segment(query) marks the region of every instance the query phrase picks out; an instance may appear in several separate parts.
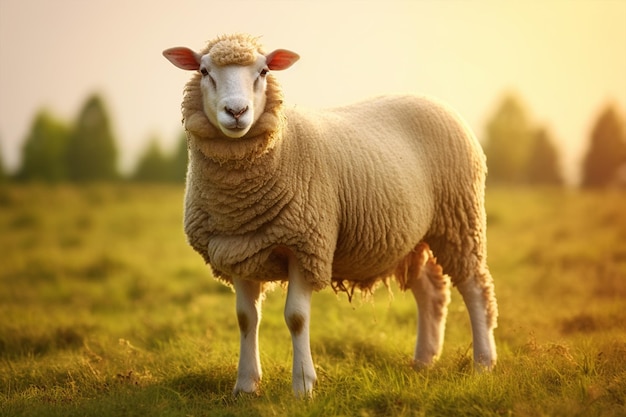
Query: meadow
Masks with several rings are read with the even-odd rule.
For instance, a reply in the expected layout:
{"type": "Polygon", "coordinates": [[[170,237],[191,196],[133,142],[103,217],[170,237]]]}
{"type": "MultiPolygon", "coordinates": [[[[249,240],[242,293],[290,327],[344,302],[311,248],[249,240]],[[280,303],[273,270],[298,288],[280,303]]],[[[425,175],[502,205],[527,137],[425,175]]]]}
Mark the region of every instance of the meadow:
{"type": "Polygon", "coordinates": [[[267,295],[260,335],[264,379],[260,396],[230,397],[236,374],[239,338],[232,290],[214,281],[199,256],[187,245],[181,228],[183,186],[111,185],[72,186],[0,185],[0,416],[574,416],[626,416],[626,193],[614,191],[597,192],[554,189],[487,189],[489,263],[495,281],[501,316],[496,334],[500,362],[492,373],[476,373],[472,367],[470,326],[459,292],[453,290],[443,355],[432,369],[417,371],[410,367],[416,332],[416,307],[411,294],[381,287],[371,299],[352,299],[328,289],[314,295],[311,332],[312,350],[319,378],[314,399],[294,400],[291,390],[291,340],[282,315],[285,292],[280,288],[267,295]]]}

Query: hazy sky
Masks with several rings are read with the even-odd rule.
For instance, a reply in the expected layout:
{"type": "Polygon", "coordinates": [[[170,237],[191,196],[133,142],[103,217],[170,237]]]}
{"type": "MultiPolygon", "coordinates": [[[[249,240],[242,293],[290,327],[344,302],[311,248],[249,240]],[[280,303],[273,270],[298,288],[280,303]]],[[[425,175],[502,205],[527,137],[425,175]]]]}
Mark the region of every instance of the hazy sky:
{"type": "Polygon", "coordinates": [[[313,0],[180,0],[176,1],[150,0],[0,0],[0,144],[6,165],[13,170],[17,166],[22,144],[36,112],[44,106],[62,119],[73,120],[89,94],[97,91],[105,97],[122,154],[122,168],[130,169],[150,138],[156,135],[169,150],[180,133],[180,107],[183,85],[191,75],[174,67],[160,55],[166,47],[182,45],[198,49],[217,34],[242,31],[261,36],[268,50],[285,47],[301,54],[301,60],[289,70],[276,74],[282,82],[288,104],[313,107],[344,104],[379,94],[409,92],[430,94],[450,102],[467,120],[481,138],[485,123],[506,91],[514,91],[521,97],[534,121],[547,127],[563,150],[568,175],[576,173],[594,120],[605,104],[613,102],[626,117],[626,0],[523,0],[406,0],[313,0]]]}

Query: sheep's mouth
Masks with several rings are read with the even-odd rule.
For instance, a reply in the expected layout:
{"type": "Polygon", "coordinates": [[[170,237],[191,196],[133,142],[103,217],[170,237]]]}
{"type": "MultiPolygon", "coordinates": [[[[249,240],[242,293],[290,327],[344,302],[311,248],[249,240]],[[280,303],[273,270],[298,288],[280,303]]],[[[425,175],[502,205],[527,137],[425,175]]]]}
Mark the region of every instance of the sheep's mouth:
{"type": "Polygon", "coordinates": [[[249,128],[249,126],[244,127],[237,125],[231,126],[233,127],[222,126],[222,129],[221,129],[224,134],[230,138],[234,139],[238,139],[242,137],[248,132],[249,128]]]}

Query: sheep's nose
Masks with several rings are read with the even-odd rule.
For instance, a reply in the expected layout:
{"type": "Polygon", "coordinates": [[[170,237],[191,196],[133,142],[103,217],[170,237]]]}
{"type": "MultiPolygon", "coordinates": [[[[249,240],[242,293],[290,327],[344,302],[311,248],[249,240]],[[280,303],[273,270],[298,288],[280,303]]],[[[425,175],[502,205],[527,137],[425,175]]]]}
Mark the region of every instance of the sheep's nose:
{"type": "Polygon", "coordinates": [[[248,106],[244,106],[246,107],[238,109],[234,109],[227,107],[225,107],[225,111],[232,115],[232,117],[236,120],[237,120],[248,110],[248,106]]]}

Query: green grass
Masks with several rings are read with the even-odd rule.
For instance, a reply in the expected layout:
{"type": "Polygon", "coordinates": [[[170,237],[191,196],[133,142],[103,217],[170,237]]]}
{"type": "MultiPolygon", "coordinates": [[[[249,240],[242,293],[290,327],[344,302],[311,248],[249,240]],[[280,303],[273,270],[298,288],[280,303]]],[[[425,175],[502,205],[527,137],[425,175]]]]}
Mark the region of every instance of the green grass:
{"type": "Polygon", "coordinates": [[[415,342],[416,310],[412,296],[393,289],[393,298],[383,287],[370,301],[352,300],[328,290],[314,295],[311,332],[312,348],[319,379],[313,400],[296,401],[291,394],[291,341],[282,316],[285,293],[281,288],[270,293],[265,304],[260,340],[264,377],[261,395],[230,398],[237,366],[238,335],[232,291],[213,280],[199,257],[186,244],[181,225],[183,191],[180,187],[139,185],[70,187],[6,186],[0,189],[0,416],[153,416],[255,416],[624,416],[626,407],[626,193],[595,193],[545,189],[488,190],[490,268],[496,280],[501,315],[496,333],[500,359],[493,373],[477,374],[472,370],[470,329],[466,309],[454,290],[442,359],[431,369],[417,372],[409,366],[415,342]]]}

